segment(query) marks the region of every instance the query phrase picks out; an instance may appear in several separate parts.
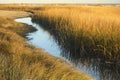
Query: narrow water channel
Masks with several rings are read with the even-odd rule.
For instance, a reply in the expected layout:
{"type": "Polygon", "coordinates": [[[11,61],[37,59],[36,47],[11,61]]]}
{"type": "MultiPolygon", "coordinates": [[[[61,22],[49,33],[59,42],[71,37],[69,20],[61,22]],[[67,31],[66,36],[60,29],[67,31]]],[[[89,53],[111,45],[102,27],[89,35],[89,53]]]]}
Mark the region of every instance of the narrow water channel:
{"type": "Polygon", "coordinates": [[[118,66],[112,64],[108,64],[100,63],[96,60],[87,58],[86,57],[84,58],[75,59],[78,57],[73,57],[73,56],[72,54],[72,58],[71,55],[67,55],[68,53],[62,51],[64,51],[60,44],[56,41],[58,40],[55,40],[54,36],[49,33],[50,32],[46,30],[41,26],[37,24],[33,23],[31,17],[25,17],[27,18],[23,18],[15,19],[16,22],[26,23],[25,24],[31,25],[37,29],[37,31],[30,33],[27,34],[26,38],[28,39],[28,43],[32,44],[33,45],[38,48],[42,48],[43,49],[52,55],[56,57],[58,57],[68,61],[75,67],[78,69],[80,69],[83,73],[91,75],[94,79],[95,77],[95,80],[120,80],[120,70],[118,66]],[[71,57],[71,58],[67,58],[66,56],[71,57]],[[66,55],[61,54],[63,53],[66,55]]]}

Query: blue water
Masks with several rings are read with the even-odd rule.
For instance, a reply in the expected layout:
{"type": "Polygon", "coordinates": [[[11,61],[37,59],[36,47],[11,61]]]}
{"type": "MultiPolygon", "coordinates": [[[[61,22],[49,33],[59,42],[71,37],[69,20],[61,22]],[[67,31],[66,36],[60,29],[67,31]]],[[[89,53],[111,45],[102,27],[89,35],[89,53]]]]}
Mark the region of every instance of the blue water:
{"type": "Polygon", "coordinates": [[[33,23],[32,22],[30,17],[26,17],[28,18],[22,18],[14,20],[17,22],[25,23],[29,25],[31,25],[37,29],[37,31],[30,33],[28,33],[26,37],[30,40],[28,42],[33,45],[37,47],[37,48],[41,48],[45,50],[47,52],[54,56],[59,57],[61,52],[59,46],[58,45],[53,38],[54,37],[50,35],[48,31],[46,31],[38,25],[33,23]]]}

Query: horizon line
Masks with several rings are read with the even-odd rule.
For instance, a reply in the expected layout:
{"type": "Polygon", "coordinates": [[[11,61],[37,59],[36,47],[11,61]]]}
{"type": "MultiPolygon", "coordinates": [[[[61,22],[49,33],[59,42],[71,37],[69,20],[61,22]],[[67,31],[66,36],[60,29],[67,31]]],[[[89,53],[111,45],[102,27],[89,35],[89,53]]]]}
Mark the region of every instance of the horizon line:
{"type": "Polygon", "coordinates": [[[97,5],[120,5],[120,3],[0,3],[1,4],[37,4],[35,5],[44,4],[49,4],[47,5],[52,4],[56,4],[54,5],[59,4],[57,5],[61,4],[66,5],[72,4],[70,5],[90,5],[88,4],[92,5],[90,4],[97,5]]]}

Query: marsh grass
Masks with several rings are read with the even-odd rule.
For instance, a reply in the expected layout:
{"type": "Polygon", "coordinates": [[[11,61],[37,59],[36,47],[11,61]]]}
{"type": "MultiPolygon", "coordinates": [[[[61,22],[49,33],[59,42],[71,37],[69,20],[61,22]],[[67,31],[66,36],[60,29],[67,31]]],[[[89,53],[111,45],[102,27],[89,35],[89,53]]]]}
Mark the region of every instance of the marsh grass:
{"type": "Polygon", "coordinates": [[[32,10],[44,10],[44,9],[43,5],[31,5],[27,4],[29,5],[25,4],[27,5],[22,4],[24,5],[20,4],[21,5],[15,4],[0,4],[0,10],[9,10],[13,11],[11,10],[15,11],[13,10],[20,11],[25,11],[32,12],[32,10]]]}
{"type": "Polygon", "coordinates": [[[75,6],[73,7],[69,7],[65,8],[55,7],[43,10],[34,12],[33,18],[33,22],[44,25],[48,30],[52,30],[53,34],[58,36],[59,41],[64,42],[64,48],[67,49],[73,53],[73,55],[86,56],[90,56],[95,58],[99,58],[104,61],[119,62],[120,56],[120,17],[119,15],[120,11],[120,7],[108,6],[75,6]]]}
{"type": "Polygon", "coordinates": [[[27,33],[35,30],[27,25],[14,22],[12,19],[6,19],[1,17],[0,20],[0,80],[93,80],[87,75],[82,74],[84,73],[79,72],[76,70],[71,66],[65,62],[60,59],[56,58],[52,56],[40,49],[38,49],[26,43],[26,40],[22,36],[27,33]]]}

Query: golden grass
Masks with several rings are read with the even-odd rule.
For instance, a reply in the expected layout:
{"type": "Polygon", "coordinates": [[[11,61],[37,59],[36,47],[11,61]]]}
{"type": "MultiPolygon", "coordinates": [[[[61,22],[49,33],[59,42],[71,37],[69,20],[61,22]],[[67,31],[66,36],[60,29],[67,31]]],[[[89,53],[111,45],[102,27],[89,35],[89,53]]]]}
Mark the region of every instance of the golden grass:
{"type": "Polygon", "coordinates": [[[32,15],[31,14],[27,12],[21,11],[14,11],[4,10],[0,10],[0,16],[6,18],[14,19],[15,18],[24,17],[32,15]],[[10,14],[11,14],[11,15],[10,16],[10,14]]]}
{"type": "Polygon", "coordinates": [[[33,30],[33,27],[32,30],[28,26],[28,25],[17,23],[12,20],[13,18],[13,16],[11,20],[10,17],[8,20],[7,16],[8,17],[11,15],[7,15],[6,17],[7,18],[0,17],[0,80],[93,80],[89,76],[77,71],[75,69],[65,62],[59,59],[47,54],[47,53],[40,49],[36,49],[36,48],[26,43],[26,40],[20,35],[23,35],[29,32],[33,30]]]}
{"type": "Polygon", "coordinates": [[[76,48],[74,52],[78,53],[76,54],[86,55],[98,58],[110,60],[115,61],[119,61],[120,57],[120,17],[120,7],[110,6],[75,6],[69,7],[71,6],[66,7],[62,7],[62,8],[57,6],[52,8],[52,5],[51,8],[46,8],[45,10],[39,11],[34,12],[33,19],[33,21],[48,27],[51,31],[51,29],[55,29],[58,34],[62,36],[60,39],[65,41],[67,43],[68,41],[70,45],[76,48]]]}
{"type": "Polygon", "coordinates": [[[43,5],[26,5],[22,4],[24,5],[20,4],[21,5],[15,4],[17,5],[13,4],[0,4],[0,10],[12,10],[23,11],[27,11],[36,10],[40,10],[44,9],[43,5]]]}

